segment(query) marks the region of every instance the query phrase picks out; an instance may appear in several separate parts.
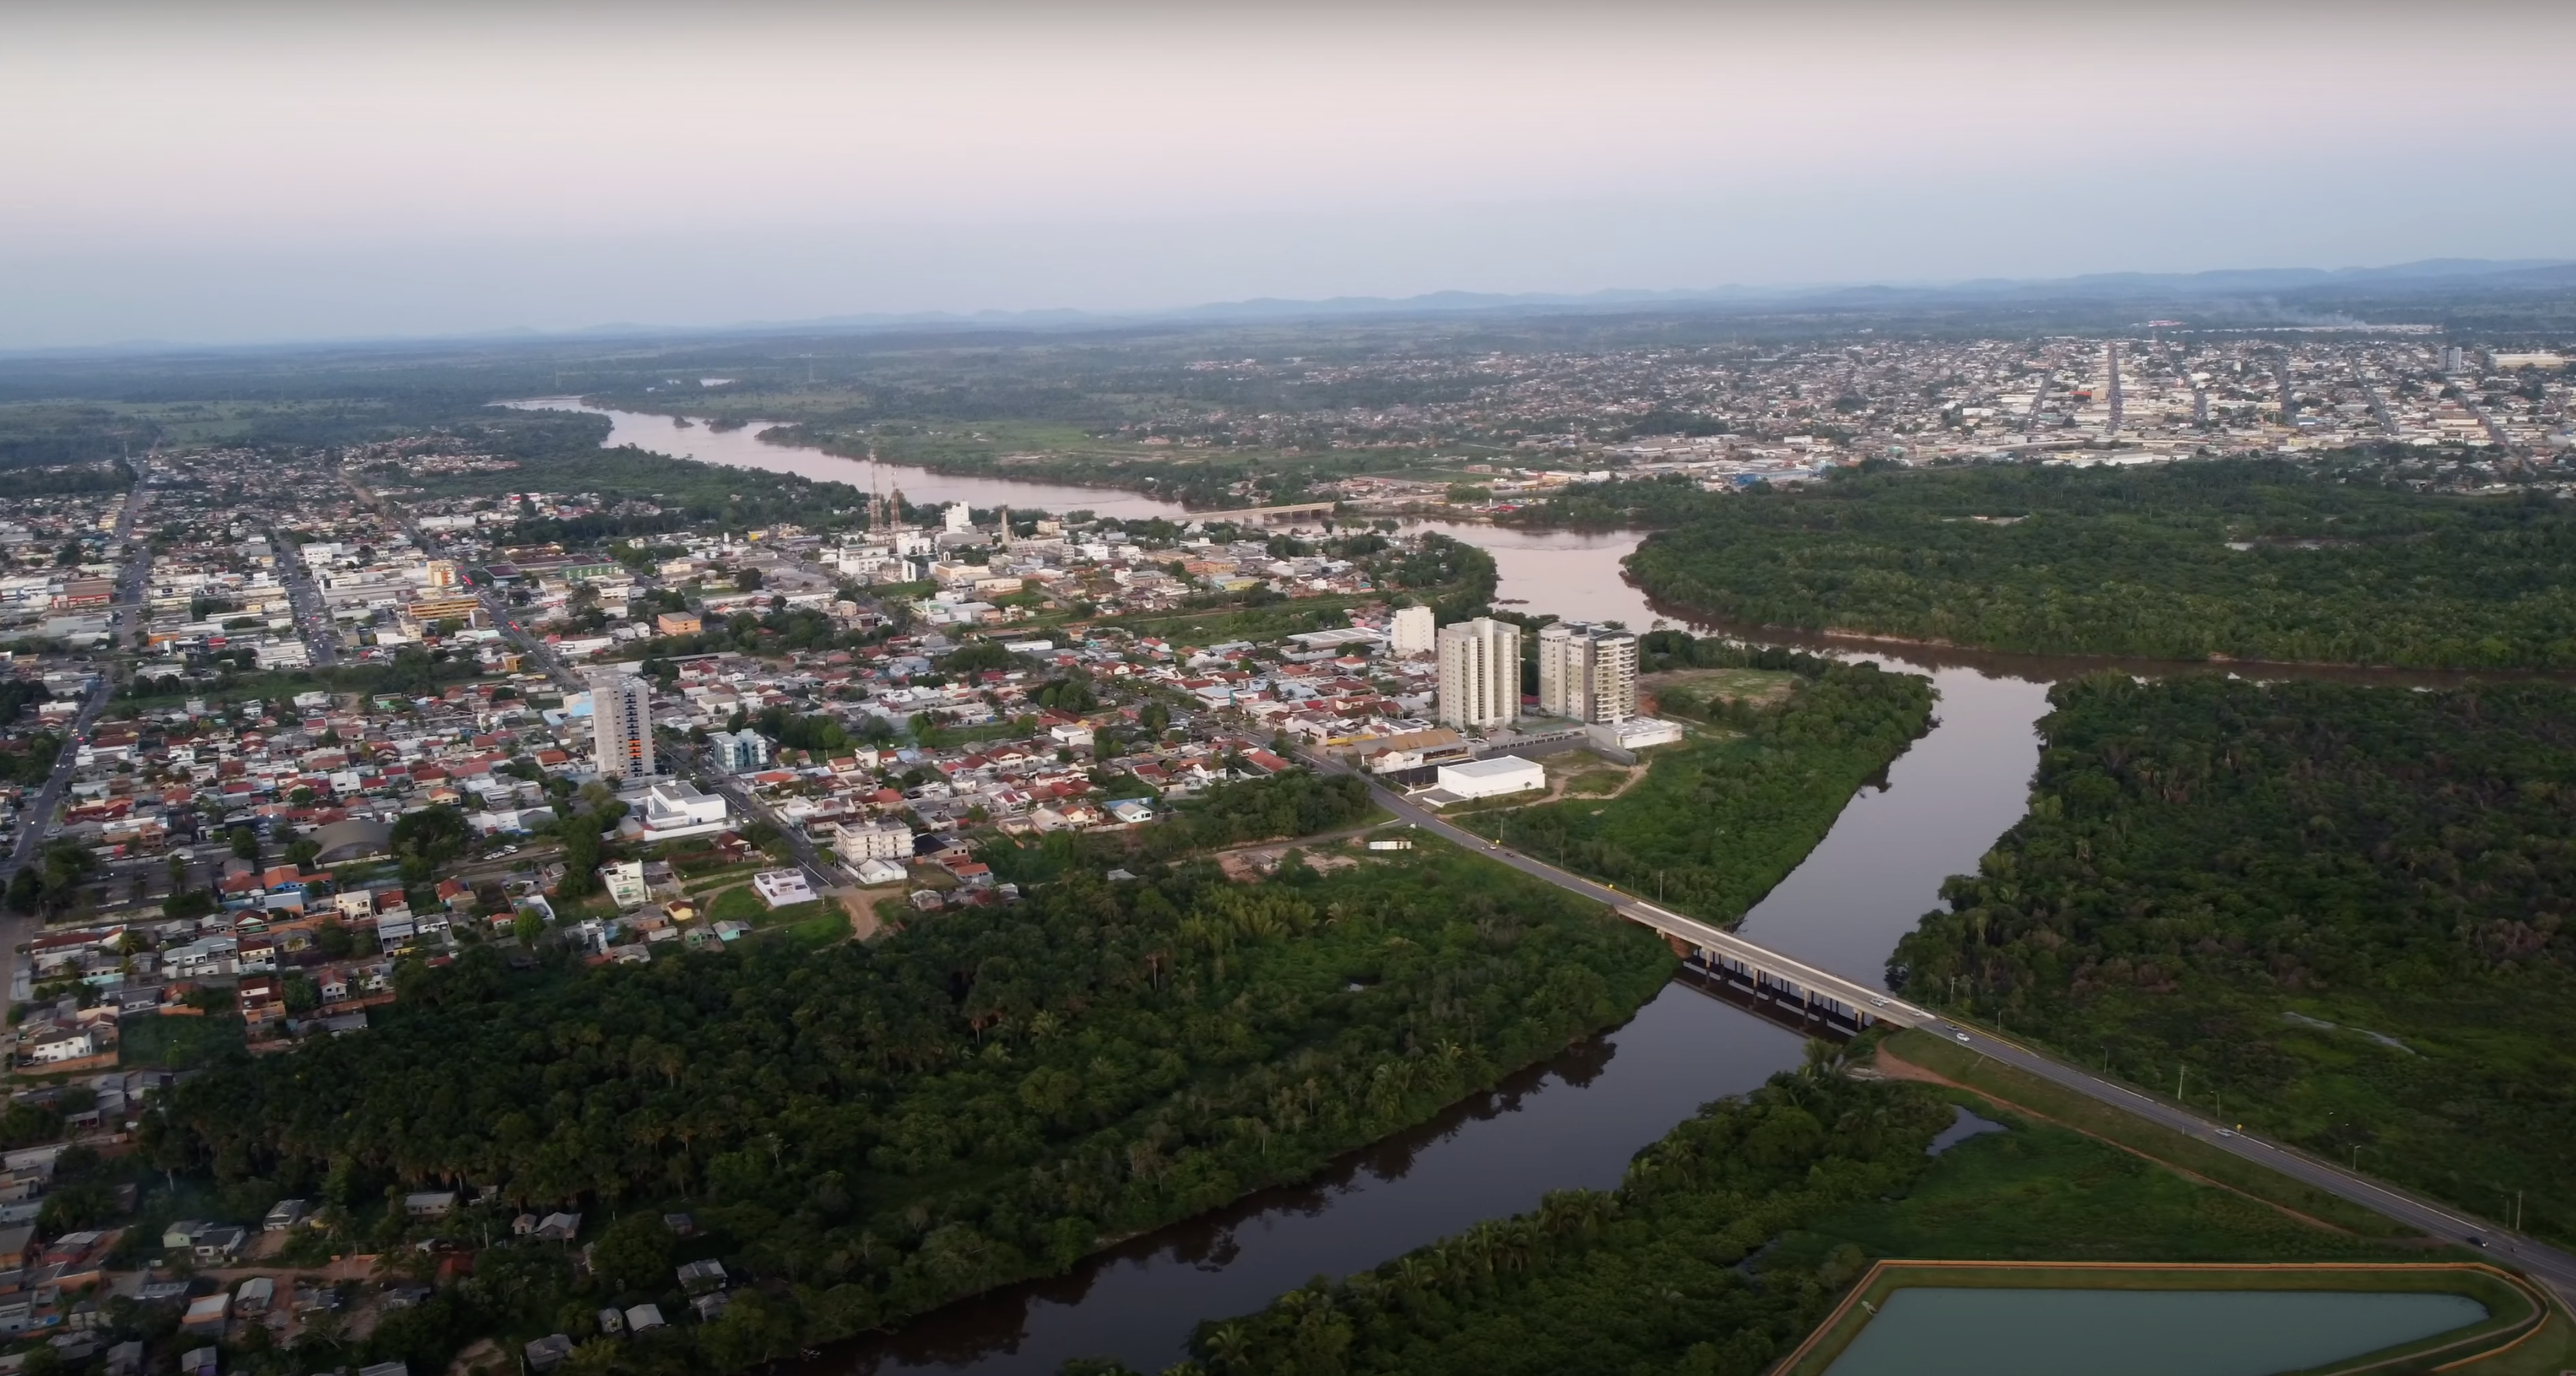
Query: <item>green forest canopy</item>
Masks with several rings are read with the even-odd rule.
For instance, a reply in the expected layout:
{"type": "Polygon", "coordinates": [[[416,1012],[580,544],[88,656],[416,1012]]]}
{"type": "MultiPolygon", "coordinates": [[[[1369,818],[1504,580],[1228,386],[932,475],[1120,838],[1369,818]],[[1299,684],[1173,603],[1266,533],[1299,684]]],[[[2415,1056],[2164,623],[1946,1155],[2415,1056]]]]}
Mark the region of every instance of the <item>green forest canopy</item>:
{"type": "Polygon", "coordinates": [[[1735,623],[1889,635],[2016,651],[2475,668],[2576,666],[2576,513],[2549,496],[2461,497],[2326,480],[2279,461],[2229,461],[2118,469],[1987,465],[1953,470],[1850,471],[1804,489],[1719,495],[1659,486],[1658,512],[1677,524],[1646,539],[1628,565],[1649,594],[1735,623]]]}
{"type": "MultiPolygon", "coordinates": [[[[1341,1281],[1315,1280],[1253,1315],[1203,1324],[1193,1344],[1204,1364],[1175,1367],[1168,1376],[1552,1376],[1572,1372],[1635,1376],[1755,1376],[1801,1340],[1871,1259],[1889,1257],[2228,1261],[2422,1259],[2422,1251],[2312,1223],[2265,1202],[2186,1177],[2063,1126],[1973,1104],[2009,1130],[1972,1137],[1935,1158],[1925,1148],[1964,1095],[1841,1077],[1831,1049],[1813,1042],[1809,1069],[1712,1105],[1639,1153],[1616,1191],[1561,1191],[1528,1215],[1491,1221],[1341,1281]]],[[[1069,1366],[1084,1376],[1111,1376],[1121,1368],[1105,1363],[1069,1366]]]]}
{"type": "MultiPolygon", "coordinates": [[[[886,1324],[1010,1279],[1059,1271],[1100,1244],[1316,1171],[1335,1153],[1412,1124],[1501,1075],[1625,1018],[1664,981],[1673,960],[1649,932],[1480,859],[1433,847],[1320,875],[1295,865],[1264,886],[1230,884],[1204,861],[1149,880],[1114,884],[1086,872],[1043,886],[1019,906],[945,914],[873,945],[803,949],[781,942],[630,967],[514,976],[485,948],[418,980],[369,1033],[224,1065],[184,1085],[148,1133],[157,1160],[345,1204],[432,1182],[497,1186],[506,1205],[586,1207],[601,1214],[688,1208],[727,1265],[776,1291],[706,1334],[731,1366],[886,1324]]],[[[556,1328],[569,1272],[491,1300],[478,1326],[524,1339],[556,1328]]],[[[662,1299],[670,1276],[644,1268],[599,1279],[589,1301],[662,1299]]]]}
{"type": "Polygon", "coordinates": [[[2262,685],[2207,676],[2151,682],[2104,674],[2058,687],[2030,813],[1899,947],[1911,996],[2001,1018],[2012,1031],[2169,1091],[2182,1071],[2191,1102],[2487,1214],[2523,1192],[2529,1230],[2565,1241],[2576,1228],[2576,928],[2576,689],[2540,683],[2436,691],[2305,682],[2262,685]]]}

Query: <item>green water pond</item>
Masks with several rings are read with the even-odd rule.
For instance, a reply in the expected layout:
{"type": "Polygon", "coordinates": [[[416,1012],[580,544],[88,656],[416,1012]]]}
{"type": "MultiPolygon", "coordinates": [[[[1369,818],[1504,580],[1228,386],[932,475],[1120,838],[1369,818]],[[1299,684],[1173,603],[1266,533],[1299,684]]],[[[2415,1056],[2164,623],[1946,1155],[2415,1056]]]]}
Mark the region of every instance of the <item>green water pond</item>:
{"type": "Polygon", "coordinates": [[[1986,1376],[2264,1376],[2313,1367],[2482,1322],[2489,1311],[2475,1300],[2455,1294],[2293,1291],[2034,1289],[1910,1287],[1894,1290],[1828,1371],[1828,1376],[1986,1376]]]}

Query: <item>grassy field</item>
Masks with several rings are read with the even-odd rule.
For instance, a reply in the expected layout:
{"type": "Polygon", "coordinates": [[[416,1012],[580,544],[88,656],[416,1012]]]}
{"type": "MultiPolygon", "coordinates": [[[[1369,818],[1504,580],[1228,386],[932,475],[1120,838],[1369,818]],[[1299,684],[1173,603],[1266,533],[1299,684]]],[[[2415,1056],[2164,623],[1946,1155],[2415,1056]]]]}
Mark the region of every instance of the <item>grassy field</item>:
{"type": "Polygon", "coordinates": [[[1192,646],[1247,640],[1266,640],[1304,631],[1337,628],[1346,624],[1346,613],[1355,606],[1385,598],[1353,595],[1291,599],[1260,607],[1219,608],[1203,612],[1109,618],[1097,624],[1122,627],[1137,635],[1192,646]]]}
{"type": "Polygon", "coordinates": [[[1766,703],[1784,699],[1796,684],[1796,675],[1785,671],[1740,668],[1676,669],[1645,675],[1638,680],[1641,693],[1649,698],[1666,691],[1681,690],[1702,701],[1718,698],[1766,703]]]}
{"type": "Polygon", "coordinates": [[[2273,1205],[2289,1209],[2360,1236],[2393,1239],[2414,1236],[2398,1223],[2209,1145],[1997,1063],[1970,1049],[1925,1033],[1908,1030],[1884,1044],[1894,1056],[1994,1098],[2200,1176],[2273,1205]]]}
{"type": "Polygon", "coordinates": [[[2493,1269],[2471,1263],[2381,1265],[2159,1266],[2063,1264],[1987,1265],[1902,1261],[1877,1264],[1783,1369],[1783,1376],[1823,1376],[1895,1290],[1911,1287],[1958,1289],[2111,1289],[2137,1291],[2223,1290],[2457,1294],[2476,1300],[2490,1311],[2487,1320],[2413,1342],[2355,1356],[2313,1369],[2314,1375],[2412,1372],[2496,1350],[2525,1337],[2548,1338],[2545,1326],[2556,1317],[2545,1297],[2493,1269]]]}

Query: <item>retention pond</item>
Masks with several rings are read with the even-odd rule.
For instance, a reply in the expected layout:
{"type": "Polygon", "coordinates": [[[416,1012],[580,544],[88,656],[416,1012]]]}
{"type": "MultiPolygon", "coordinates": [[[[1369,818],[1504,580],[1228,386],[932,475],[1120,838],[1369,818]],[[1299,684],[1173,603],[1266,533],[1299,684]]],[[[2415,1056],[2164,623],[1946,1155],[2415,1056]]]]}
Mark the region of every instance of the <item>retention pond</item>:
{"type": "Polygon", "coordinates": [[[1913,1287],[1896,1290],[1830,1368],[1827,1376],[2058,1376],[2074,1371],[2093,1376],[2256,1376],[2314,1368],[2480,1323],[2489,1317],[2486,1307],[2462,1294],[2409,1292],[1935,1288],[1913,1287]]]}

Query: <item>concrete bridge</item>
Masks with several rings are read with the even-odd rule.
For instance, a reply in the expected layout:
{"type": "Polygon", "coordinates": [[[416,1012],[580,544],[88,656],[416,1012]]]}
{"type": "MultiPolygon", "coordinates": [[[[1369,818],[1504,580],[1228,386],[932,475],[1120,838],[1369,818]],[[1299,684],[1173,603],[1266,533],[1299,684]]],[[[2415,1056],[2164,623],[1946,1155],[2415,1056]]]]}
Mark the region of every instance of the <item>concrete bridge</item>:
{"type": "MultiPolygon", "coordinates": [[[[1706,923],[1670,911],[1473,834],[1372,780],[1371,793],[1380,806],[1402,820],[1564,890],[1603,903],[1624,917],[1659,932],[1688,963],[1697,981],[1747,1000],[1773,1018],[1790,1017],[1821,1032],[1854,1033],[1879,1022],[1904,1027],[1934,1024],[1937,1017],[1882,990],[1817,968],[1706,923]]],[[[1313,752],[1301,752],[1317,770],[1333,773],[1353,772],[1344,761],[1313,752]]]]}
{"type": "Polygon", "coordinates": [[[1337,502],[1323,502],[1215,511],[1190,512],[1186,519],[1201,522],[1225,522],[1267,521],[1312,516],[1318,517],[1329,515],[1335,510],[1337,502]]]}
{"type": "Polygon", "coordinates": [[[1771,1017],[1781,1016],[1851,1035],[1879,1022],[1907,1028],[1934,1022],[1934,1016],[1886,992],[1818,969],[1723,930],[1640,901],[1613,898],[1610,905],[1624,917],[1658,931],[1685,961],[1696,980],[1720,987],[1758,1005],[1771,1017]]]}

